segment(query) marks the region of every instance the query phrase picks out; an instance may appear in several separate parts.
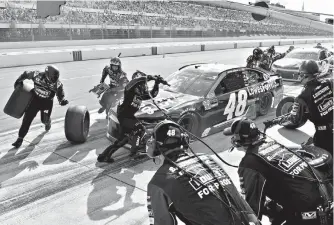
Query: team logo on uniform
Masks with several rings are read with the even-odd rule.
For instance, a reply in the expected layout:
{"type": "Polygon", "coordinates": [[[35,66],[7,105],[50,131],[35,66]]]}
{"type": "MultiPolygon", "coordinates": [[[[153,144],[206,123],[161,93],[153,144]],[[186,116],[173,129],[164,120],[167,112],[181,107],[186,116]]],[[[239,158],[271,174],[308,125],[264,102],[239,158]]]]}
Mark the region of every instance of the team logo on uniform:
{"type": "Polygon", "coordinates": [[[306,220],[315,219],[317,218],[316,212],[314,211],[310,211],[312,212],[307,212],[301,213],[302,217],[302,219],[306,220]]]}

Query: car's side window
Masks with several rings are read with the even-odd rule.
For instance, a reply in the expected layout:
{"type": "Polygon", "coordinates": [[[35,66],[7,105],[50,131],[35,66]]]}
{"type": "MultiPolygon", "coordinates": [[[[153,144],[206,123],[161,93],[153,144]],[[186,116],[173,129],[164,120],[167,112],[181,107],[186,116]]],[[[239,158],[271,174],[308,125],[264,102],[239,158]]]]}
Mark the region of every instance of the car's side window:
{"type": "Polygon", "coordinates": [[[245,87],[244,76],[243,72],[241,71],[237,71],[229,73],[221,80],[221,81],[215,90],[215,94],[218,95],[219,95],[231,92],[245,87]]]}
{"type": "Polygon", "coordinates": [[[248,70],[244,71],[245,75],[247,78],[247,85],[251,86],[252,85],[259,83],[259,82],[263,82],[265,79],[264,74],[258,71],[252,70],[248,70]]]}

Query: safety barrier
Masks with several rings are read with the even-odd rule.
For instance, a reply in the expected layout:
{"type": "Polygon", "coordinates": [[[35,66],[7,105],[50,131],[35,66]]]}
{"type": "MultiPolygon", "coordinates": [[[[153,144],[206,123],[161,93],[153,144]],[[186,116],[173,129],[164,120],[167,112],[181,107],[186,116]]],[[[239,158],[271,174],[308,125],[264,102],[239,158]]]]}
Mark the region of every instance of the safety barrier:
{"type": "Polygon", "coordinates": [[[76,61],[110,58],[122,52],[122,57],[147,56],[154,55],[194,52],[207,51],[242,48],[259,47],[265,47],[273,45],[292,45],[296,44],[333,42],[333,39],[327,38],[321,38],[317,39],[297,39],[263,40],[219,41],[171,43],[158,43],[129,45],[124,45],[109,47],[82,48],[81,50],[77,49],[57,50],[34,51],[20,52],[0,53],[0,68],[31,65],[52,63],[56,63],[76,61]]]}

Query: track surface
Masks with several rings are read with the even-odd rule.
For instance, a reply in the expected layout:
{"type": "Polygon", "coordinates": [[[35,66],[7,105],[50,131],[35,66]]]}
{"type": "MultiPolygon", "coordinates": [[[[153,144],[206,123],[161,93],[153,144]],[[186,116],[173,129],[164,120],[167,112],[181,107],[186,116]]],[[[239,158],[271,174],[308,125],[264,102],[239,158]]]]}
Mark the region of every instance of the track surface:
{"type": "MultiPolygon", "coordinates": [[[[30,224],[34,225],[45,224],[110,224],[114,225],[135,224],[148,224],[148,218],[146,204],[146,185],[158,167],[152,161],[138,162],[129,161],[126,157],[127,151],[123,149],[116,153],[117,161],[113,164],[96,163],[96,157],[110,143],[105,137],[106,120],[103,115],[92,113],[89,141],[80,145],[72,145],[65,139],[63,129],[63,122],[53,124],[52,129],[47,133],[43,132],[44,127],[37,125],[31,129],[20,149],[13,149],[11,144],[16,138],[16,132],[9,132],[19,127],[21,121],[9,117],[1,112],[0,117],[0,125],[1,129],[0,140],[0,224],[30,224]]],[[[227,64],[244,64],[246,57],[250,54],[251,49],[224,50],[223,51],[168,55],[164,58],[160,56],[154,56],[135,58],[123,58],[124,71],[130,76],[137,68],[147,73],[166,75],[186,64],[201,62],[223,62],[227,64]]],[[[94,95],[88,93],[89,89],[99,82],[101,70],[108,60],[91,61],[57,64],[61,70],[61,79],[64,84],[67,98],[73,105],[85,105],[91,110],[99,107],[97,99],[94,95]]],[[[0,105],[4,106],[13,89],[13,84],[18,75],[26,69],[36,68],[32,66],[28,68],[20,68],[0,69],[0,105]]],[[[284,129],[273,128],[271,134],[286,144],[291,145],[305,141],[307,137],[313,134],[314,130],[310,124],[306,124],[300,131],[289,132],[284,129]]],[[[230,153],[224,152],[230,144],[228,139],[220,133],[203,139],[223,156],[227,161],[236,165],[240,159],[241,153],[237,152],[230,153]]],[[[55,105],[53,116],[53,120],[63,117],[68,108],[55,105]]],[[[226,168],[238,188],[239,185],[235,169],[226,168]]],[[[286,86],[286,94],[296,95],[300,89],[292,86],[286,86]]],[[[211,153],[199,143],[194,143],[195,152],[211,153]]],[[[261,117],[257,119],[258,124],[274,115],[273,111],[266,117],[261,117]]],[[[277,51],[284,51],[289,47],[278,47],[277,51]]],[[[35,117],[35,123],[39,123],[39,117],[35,117]]]]}

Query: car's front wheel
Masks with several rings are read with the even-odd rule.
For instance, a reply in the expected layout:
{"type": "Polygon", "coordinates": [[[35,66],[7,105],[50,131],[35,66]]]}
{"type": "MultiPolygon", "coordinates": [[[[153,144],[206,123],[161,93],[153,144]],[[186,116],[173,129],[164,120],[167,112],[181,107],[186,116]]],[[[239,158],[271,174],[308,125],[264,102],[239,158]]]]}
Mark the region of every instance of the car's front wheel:
{"type": "MultiPolygon", "coordinates": [[[[182,115],[178,121],[179,124],[185,129],[191,133],[197,136],[198,136],[199,122],[198,116],[196,114],[192,113],[189,113],[182,115]]],[[[195,140],[195,138],[190,135],[189,136],[191,141],[195,140]]]]}
{"type": "MultiPolygon", "coordinates": [[[[291,112],[293,104],[294,104],[294,97],[289,96],[282,99],[277,106],[276,112],[276,116],[279,117],[279,116],[287,114],[291,112]]],[[[303,116],[302,120],[297,124],[289,124],[284,126],[285,128],[292,129],[296,129],[302,126],[306,123],[307,119],[306,116],[303,116]]]]}

